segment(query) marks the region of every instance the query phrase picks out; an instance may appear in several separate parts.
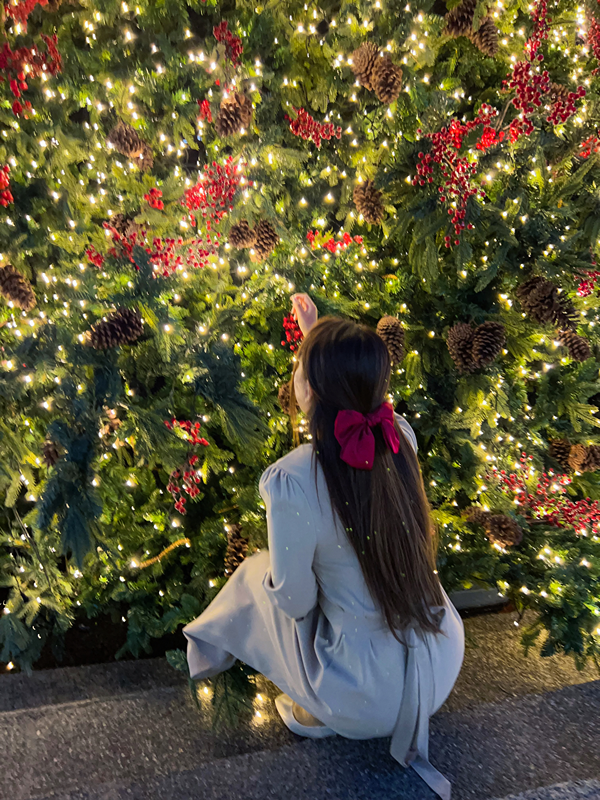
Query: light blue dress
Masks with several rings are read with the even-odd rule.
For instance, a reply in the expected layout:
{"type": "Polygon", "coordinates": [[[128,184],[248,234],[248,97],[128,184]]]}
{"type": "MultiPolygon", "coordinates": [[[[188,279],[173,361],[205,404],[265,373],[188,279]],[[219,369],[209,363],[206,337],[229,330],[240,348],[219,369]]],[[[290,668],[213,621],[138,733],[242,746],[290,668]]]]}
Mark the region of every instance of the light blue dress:
{"type": "MultiPolygon", "coordinates": [[[[305,443],[266,469],[260,481],[260,492],[266,507],[269,548],[246,559],[204,613],[183,629],[188,641],[188,660],[192,678],[204,679],[231,667],[237,658],[257,669],[306,710],[337,733],[352,740],[392,736],[391,753],[402,765],[411,765],[442,798],[450,798],[450,784],[428,761],[428,718],[445,702],[459,673],[464,655],[464,631],[462,621],[446,594],[441,634],[418,635],[414,629],[406,632],[401,643],[389,631],[366,586],[358,560],[331,505],[323,473],[313,457],[313,446],[305,443]]],[[[401,447],[417,447],[414,433],[404,418],[396,417],[402,434],[401,447]]]]}

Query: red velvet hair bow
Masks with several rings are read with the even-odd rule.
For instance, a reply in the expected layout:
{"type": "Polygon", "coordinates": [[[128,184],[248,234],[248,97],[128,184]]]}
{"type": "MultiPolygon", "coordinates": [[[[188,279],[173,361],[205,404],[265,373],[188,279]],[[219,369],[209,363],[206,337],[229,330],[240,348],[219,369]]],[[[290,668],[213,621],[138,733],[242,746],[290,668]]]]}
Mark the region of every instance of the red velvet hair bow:
{"type": "Polygon", "coordinates": [[[389,402],[384,402],[374,411],[366,415],[354,410],[340,410],[336,417],[334,428],[334,434],[341,447],[340,459],[357,469],[372,470],[375,452],[375,439],[371,429],[376,425],[380,425],[386,443],[393,453],[397,453],[400,445],[398,433],[395,427],[393,406],[389,402]]]}

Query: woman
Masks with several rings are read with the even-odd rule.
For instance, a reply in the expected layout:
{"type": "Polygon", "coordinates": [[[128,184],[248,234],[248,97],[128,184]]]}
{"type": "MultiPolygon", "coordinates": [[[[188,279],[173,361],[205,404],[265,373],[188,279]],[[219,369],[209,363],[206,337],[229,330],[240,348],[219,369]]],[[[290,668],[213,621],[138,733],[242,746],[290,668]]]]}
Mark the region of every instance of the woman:
{"type": "Polygon", "coordinates": [[[230,667],[238,658],[264,674],[284,692],[275,703],[287,727],[300,735],[317,738],[338,734],[354,739],[392,736],[391,753],[403,766],[410,764],[443,799],[450,797],[450,784],[428,761],[428,718],[444,703],[460,671],[464,650],[463,624],[439,582],[435,568],[434,534],[416,455],[416,440],[411,427],[386,403],[391,367],[386,345],[374,331],[350,321],[329,317],[317,322],[317,310],[307,294],[293,297],[295,315],[305,336],[293,377],[295,399],[308,418],[312,440],[287,454],[265,471],[259,484],[267,515],[269,550],[252,556],[241,565],[205,612],[183,630],[188,640],[188,660],[192,677],[202,680],[230,667]]]}

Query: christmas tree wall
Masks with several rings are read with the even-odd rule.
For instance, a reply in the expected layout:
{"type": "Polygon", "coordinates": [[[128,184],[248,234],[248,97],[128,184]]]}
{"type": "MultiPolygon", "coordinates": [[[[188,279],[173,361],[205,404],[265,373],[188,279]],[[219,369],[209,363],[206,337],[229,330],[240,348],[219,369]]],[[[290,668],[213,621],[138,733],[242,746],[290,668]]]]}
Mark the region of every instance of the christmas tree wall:
{"type": "Polygon", "coordinates": [[[386,329],[395,360],[391,396],[417,433],[422,467],[440,534],[439,572],[446,589],[496,585],[536,619],[524,642],[596,660],[600,643],[600,516],[599,348],[596,255],[600,251],[599,135],[600,5],[589,3],[507,0],[332,2],[239,2],[11,0],[4,10],[0,76],[0,346],[0,477],[1,661],[28,669],[47,646],[59,653],[68,627],[91,617],[109,617],[127,633],[119,655],[138,655],[191,619],[209,602],[246,553],[266,543],[265,517],[256,488],[261,471],[293,445],[289,420],[281,406],[299,337],[289,315],[291,293],[308,291],[322,313],[347,316],[386,329]]]}

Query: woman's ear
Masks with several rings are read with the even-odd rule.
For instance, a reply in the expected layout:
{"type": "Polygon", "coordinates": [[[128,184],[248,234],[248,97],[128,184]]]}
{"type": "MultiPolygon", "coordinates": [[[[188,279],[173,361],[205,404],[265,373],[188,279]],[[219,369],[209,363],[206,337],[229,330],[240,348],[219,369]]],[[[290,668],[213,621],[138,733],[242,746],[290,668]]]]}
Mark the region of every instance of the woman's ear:
{"type": "Polygon", "coordinates": [[[294,394],[299,407],[306,414],[308,414],[312,405],[313,399],[313,391],[304,373],[301,361],[294,371],[294,394]]]}

